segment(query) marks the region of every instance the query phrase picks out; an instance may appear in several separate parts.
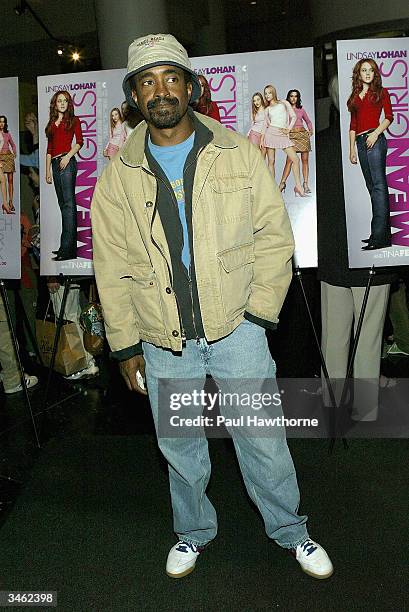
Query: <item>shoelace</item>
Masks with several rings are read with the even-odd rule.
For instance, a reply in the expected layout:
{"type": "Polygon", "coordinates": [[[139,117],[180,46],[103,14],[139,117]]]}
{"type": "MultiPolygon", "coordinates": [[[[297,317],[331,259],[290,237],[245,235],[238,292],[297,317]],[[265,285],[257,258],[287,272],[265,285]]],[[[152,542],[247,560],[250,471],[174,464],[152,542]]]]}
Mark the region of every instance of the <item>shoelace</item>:
{"type": "Polygon", "coordinates": [[[181,541],[177,545],[176,549],[177,551],[187,553],[189,547],[194,553],[199,552],[198,546],[197,548],[194,544],[192,544],[187,542],[181,541]]]}
{"type": "Polygon", "coordinates": [[[317,550],[317,546],[315,546],[313,542],[309,540],[307,540],[302,544],[300,545],[304,552],[306,552],[308,556],[317,550]]]}

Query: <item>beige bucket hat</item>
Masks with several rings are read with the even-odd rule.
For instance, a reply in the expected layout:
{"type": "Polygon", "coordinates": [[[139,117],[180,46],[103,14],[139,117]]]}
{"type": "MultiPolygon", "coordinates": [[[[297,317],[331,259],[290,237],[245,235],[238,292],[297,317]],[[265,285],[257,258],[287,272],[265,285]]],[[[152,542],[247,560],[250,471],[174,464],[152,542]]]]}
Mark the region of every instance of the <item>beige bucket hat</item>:
{"type": "Polygon", "coordinates": [[[193,87],[192,92],[191,102],[195,101],[200,97],[201,89],[198,77],[192,68],[189,58],[185,49],[172,34],[151,34],[141,37],[132,42],[128,50],[128,58],[127,73],[123,81],[123,90],[128,103],[131,107],[138,108],[132,97],[130,82],[131,77],[145,69],[161,65],[169,65],[176,66],[188,72],[192,75],[192,83],[193,87]]]}

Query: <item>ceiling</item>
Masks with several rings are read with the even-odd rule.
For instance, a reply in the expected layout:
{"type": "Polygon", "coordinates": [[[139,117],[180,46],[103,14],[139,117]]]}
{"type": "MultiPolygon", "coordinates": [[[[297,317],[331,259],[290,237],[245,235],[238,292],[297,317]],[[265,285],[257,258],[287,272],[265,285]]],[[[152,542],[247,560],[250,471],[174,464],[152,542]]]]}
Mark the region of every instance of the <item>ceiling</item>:
{"type": "MultiPolygon", "coordinates": [[[[79,35],[96,30],[96,24],[93,0],[70,0],[66,1],[44,0],[29,0],[29,5],[42,21],[54,38],[65,40],[74,41],[79,35]]],[[[1,12],[1,26],[0,47],[17,45],[47,38],[47,35],[27,9],[21,16],[16,15],[14,8],[20,5],[20,0],[0,0],[1,12]]]]}

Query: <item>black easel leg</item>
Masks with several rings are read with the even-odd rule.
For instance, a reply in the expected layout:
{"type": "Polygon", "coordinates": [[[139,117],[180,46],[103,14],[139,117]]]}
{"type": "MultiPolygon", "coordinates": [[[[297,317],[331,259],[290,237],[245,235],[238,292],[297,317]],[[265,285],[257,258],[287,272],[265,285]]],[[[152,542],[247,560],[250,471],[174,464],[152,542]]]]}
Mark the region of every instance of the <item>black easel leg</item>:
{"type": "Polygon", "coordinates": [[[41,448],[36,425],[28,392],[25,378],[25,374],[19,351],[18,343],[12,320],[6,288],[3,280],[0,280],[0,287],[5,309],[14,347],[21,378],[21,382],[25,396],[27,406],[30,414],[36,442],[38,448],[41,448]]]}
{"type": "Polygon", "coordinates": [[[47,406],[48,394],[53,372],[60,334],[63,323],[66,303],[69,289],[71,284],[71,278],[66,276],[64,287],[64,291],[59,315],[57,321],[51,360],[48,373],[47,383],[43,400],[45,409],[47,406]]]}
{"type": "MultiPolygon", "coordinates": [[[[334,433],[336,429],[336,418],[339,407],[337,405],[333,388],[329,375],[316,330],[314,322],[305,292],[302,279],[302,273],[299,267],[297,266],[294,273],[295,277],[298,279],[311,326],[313,332],[315,343],[319,353],[321,365],[330,398],[331,405],[330,422],[330,429],[332,435],[328,451],[331,455],[335,444],[335,437],[334,433]]],[[[343,439],[344,448],[348,448],[347,440],[343,439]]]]}
{"type": "Polygon", "coordinates": [[[22,314],[24,326],[27,332],[31,342],[36,354],[36,356],[41,366],[44,367],[44,363],[40,354],[37,341],[34,333],[31,326],[19,291],[17,289],[15,292],[15,299],[17,304],[18,302],[18,307],[22,314]]]}
{"type": "MultiPolygon", "coordinates": [[[[340,408],[344,407],[347,394],[349,381],[351,380],[353,370],[353,366],[360,336],[364,317],[368,300],[371,285],[376,272],[373,265],[370,270],[363,300],[357,325],[352,349],[342,392],[340,404],[340,408]]],[[[342,420],[340,424],[342,431],[344,430],[345,418],[341,410],[342,420]]]]}

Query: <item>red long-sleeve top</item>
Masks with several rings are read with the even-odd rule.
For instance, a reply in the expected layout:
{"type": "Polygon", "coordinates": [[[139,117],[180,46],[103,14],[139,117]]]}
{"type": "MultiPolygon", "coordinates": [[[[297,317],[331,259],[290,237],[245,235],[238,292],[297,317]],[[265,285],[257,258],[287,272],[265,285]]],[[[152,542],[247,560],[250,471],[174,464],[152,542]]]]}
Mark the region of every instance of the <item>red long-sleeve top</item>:
{"type": "Polygon", "coordinates": [[[75,134],[75,142],[81,147],[83,144],[83,138],[80,121],[79,121],[78,117],[74,117],[73,123],[70,129],[66,129],[66,122],[62,120],[58,126],[54,123],[51,126],[51,133],[48,139],[47,153],[53,157],[60,155],[60,154],[69,152],[72,147],[72,141],[75,134]]]}
{"type": "Polygon", "coordinates": [[[199,106],[195,109],[200,113],[210,117],[218,121],[219,122],[221,122],[220,113],[216,102],[212,101],[211,100],[211,105],[209,111],[206,112],[204,108],[200,106],[199,106]]]}
{"type": "Polygon", "coordinates": [[[394,116],[392,110],[390,98],[388,91],[383,87],[380,100],[376,104],[370,91],[367,93],[362,100],[358,94],[354,100],[354,110],[351,111],[350,130],[358,134],[365,132],[372,129],[376,129],[379,125],[380,121],[379,121],[382,110],[384,111],[385,120],[387,119],[392,123],[394,116]]]}

